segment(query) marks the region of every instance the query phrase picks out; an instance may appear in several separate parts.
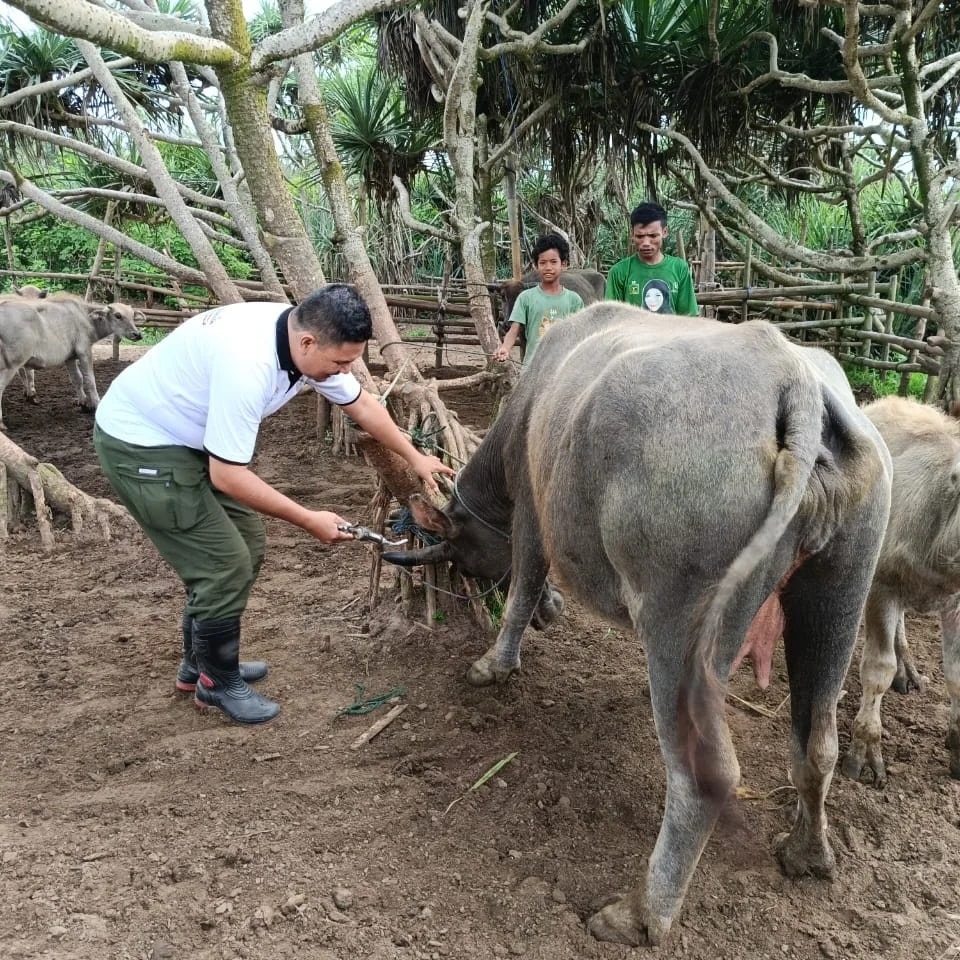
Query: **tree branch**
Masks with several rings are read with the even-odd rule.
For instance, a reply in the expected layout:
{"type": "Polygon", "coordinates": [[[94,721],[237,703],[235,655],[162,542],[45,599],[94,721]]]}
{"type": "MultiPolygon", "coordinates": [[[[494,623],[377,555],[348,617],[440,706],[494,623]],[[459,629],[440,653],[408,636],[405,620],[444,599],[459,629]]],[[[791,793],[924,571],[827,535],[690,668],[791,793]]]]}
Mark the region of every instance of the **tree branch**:
{"type": "Polygon", "coordinates": [[[129,16],[77,0],[11,0],[11,5],[54,32],[73,37],[81,37],[101,47],[129,55],[137,60],[152,63],[174,60],[212,65],[235,65],[239,63],[238,53],[228,45],[209,37],[198,36],[181,22],[178,30],[157,32],[138,26],[129,16]]]}

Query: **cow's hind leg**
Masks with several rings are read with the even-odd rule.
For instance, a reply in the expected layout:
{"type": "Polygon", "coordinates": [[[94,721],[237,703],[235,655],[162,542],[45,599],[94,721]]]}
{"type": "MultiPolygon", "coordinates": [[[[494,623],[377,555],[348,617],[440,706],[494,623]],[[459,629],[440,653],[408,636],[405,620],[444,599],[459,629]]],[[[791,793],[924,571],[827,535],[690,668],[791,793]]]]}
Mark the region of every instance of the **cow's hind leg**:
{"type": "MultiPolygon", "coordinates": [[[[720,814],[739,782],[739,766],[724,715],[721,699],[697,730],[699,744],[710,743],[708,763],[693,763],[690,731],[682,724],[678,708],[681,679],[680,651],[691,627],[689,619],[680,624],[671,608],[693,610],[696,605],[673,595],[657,611],[649,597],[645,597],[643,641],[647,651],[650,689],[656,729],[665,763],[667,784],[664,814],[655,847],[649,861],[646,880],[593,915],[588,922],[588,929],[598,939],[633,945],[656,945],[665,937],[680,910],[693,873],[720,814]]],[[[729,655],[720,666],[722,678],[726,678],[738,640],[729,643],[729,655]]],[[[744,616],[737,635],[742,638],[751,617],[744,616]]],[[[726,681],[717,679],[721,689],[726,681]]]]}
{"type": "MultiPolygon", "coordinates": [[[[836,724],[836,706],[854,646],[865,594],[872,574],[871,545],[853,539],[809,559],[792,578],[782,596],[785,618],[784,644],[791,696],[792,730],[792,779],[797,792],[797,816],[791,831],[777,839],[776,848],[781,867],[789,877],[809,875],[832,880],[836,860],[828,840],[825,801],[839,752],[836,724]],[[859,550],[868,561],[857,559],[859,550]]],[[[893,663],[882,687],[886,691],[893,673],[893,663]]]]}
{"type": "Polygon", "coordinates": [[[76,394],[76,401],[82,410],[89,412],[95,411],[99,402],[99,398],[94,377],[92,365],[92,358],[78,358],[66,362],[67,371],[76,394]]]}
{"type": "Polygon", "coordinates": [[[913,690],[923,693],[925,684],[923,679],[912,660],[905,630],[904,614],[901,612],[895,636],[896,672],[890,688],[901,694],[906,694],[913,690]]]}
{"type": "Polygon", "coordinates": [[[2,399],[3,393],[13,378],[16,374],[16,368],[5,368],[0,370],[0,430],[6,430],[6,426],[3,421],[2,416],[2,399]]]}
{"type": "Polygon", "coordinates": [[[960,779],[960,609],[957,605],[957,598],[953,598],[941,614],[943,665],[950,705],[946,745],[949,751],[949,763],[950,775],[955,779],[960,779]]]}
{"type": "Polygon", "coordinates": [[[31,403],[36,404],[39,402],[37,397],[35,385],[35,376],[33,370],[22,366],[17,372],[24,390],[24,396],[31,403]]]}
{"type": "Polygon", "coordinates": [[[851,742],[841,767],[842,774],[857,781],[867,771],[878,788],[886,784],[886,772],[881,749],[882,728],[881,711],[882,698],[891,685],[897,669],[895,635],[902,618],[902,609],[897,599],[876,585],[867,600],[865,615],[865,636],[860,666],[861,704],[853,725],[851,742]]]}

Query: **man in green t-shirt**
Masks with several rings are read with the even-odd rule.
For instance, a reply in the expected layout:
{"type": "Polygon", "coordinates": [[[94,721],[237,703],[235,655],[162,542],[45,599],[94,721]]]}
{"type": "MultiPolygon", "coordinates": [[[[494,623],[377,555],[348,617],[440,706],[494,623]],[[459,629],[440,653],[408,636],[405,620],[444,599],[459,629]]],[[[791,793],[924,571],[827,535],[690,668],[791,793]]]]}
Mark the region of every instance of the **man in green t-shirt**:
{"type": "Polygon", "coordinates": [[[699,312],[689,266],[684,260],[662,253],[662,244],[668,233],[666,211],[659,204],[646,202],[637,206],[630,216],[631,236],[636,250],[634,254],[618,262],[611,268],[606,282],[605,299],[626,302],[653,312],[697,316],[699,312]]]}
{"type": "Polygon", "coordinates": [[[561,276],[569,261],[569,246],[566,240],[558,234],[547,234],[538,238],[533,247],[531,256],[539,278],[539,285],[525,290],[518,296],[510,315],[510,327],[501,345],[492,356],[500,362],[506,361],[523,328],[527,347],[522,361],[525,368],[534,355],[538,343],[553,323],[583,308],[584,303],[580,295],[562,286],[561,276]]]}

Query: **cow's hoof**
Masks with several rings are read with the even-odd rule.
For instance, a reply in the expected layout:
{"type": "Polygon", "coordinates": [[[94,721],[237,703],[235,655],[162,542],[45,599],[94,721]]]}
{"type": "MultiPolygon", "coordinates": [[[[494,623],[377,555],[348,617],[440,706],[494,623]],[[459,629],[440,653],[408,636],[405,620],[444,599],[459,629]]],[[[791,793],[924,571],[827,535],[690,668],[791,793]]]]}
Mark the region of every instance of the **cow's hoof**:
{"type": "Polygon", "coordinates": [[[547,584],[531,620],[531,626],[537,630],[543,630],[553,622],[562,614],[564,607],[564,599],[562,594],[551,585],[547,584]]]}
{"type": "Polygon", "coordinates": [[[37,395],[29,395],[24,398],[27,402],[33,405],[39,405],[40,401],[37,395]]]}
{"type": "Polygon", "coordinates": [[[861,741],[855,741],[851,745],[841,764],[841,773],[849,779],[859,782],[872,783],[876,788],[881,789],[886,785],[887,777],[885,766],[879,746],[869,746],[861,741]]]}
{"type": "Polygon", "coordinates": [[[832,881],[835,875],[836,861],[830,846],[823,840],[810,838],[809,834],[805,836],[796,831],[780,834],[775,838],[774,845],[777,858],[785,875],[793,879],[805,876],[809,876],[832,881]]]}
{"type": "Polygon", "coordinates": [[[906,694],[912,691],[923,693],[925,686],[925,681],[911,661],[898,661],[897,670],[891,685],[891,689],[900,694],[906,694]]]}
{"type": "Polygon", "coordinates": [[[598,940],[632,946],[656,946],[660,941],[647,926],[637,920],[626,897],[620,897],[591,916],[587,923],[587,930],[598,940]]]}
{"type": "Polygon", "coordinates": [[[472,686],[481,687],[505,683],[513,674],[519,672],[520,668],[519,663],[511,667],[504,667],[492,664],[485,658],[481,658],[473,663],[467,672],[466,677],[468,683],[472,686]]]}

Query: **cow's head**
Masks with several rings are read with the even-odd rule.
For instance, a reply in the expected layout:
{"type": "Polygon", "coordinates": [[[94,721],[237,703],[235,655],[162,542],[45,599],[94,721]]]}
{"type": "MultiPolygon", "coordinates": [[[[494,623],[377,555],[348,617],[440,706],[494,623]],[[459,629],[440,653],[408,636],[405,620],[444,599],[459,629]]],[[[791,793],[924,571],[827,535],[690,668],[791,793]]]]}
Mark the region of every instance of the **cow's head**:
{"type": "Polygon", "coordinates": [[[523,281],[513,280],[507,280],[502,283],[499,290],[501,307],[501,315],[497,325],[502,338],[508,332],[510,325],[510,317],[517,299],[527,286],[523,281]]]}
{"type": "Polygon", "coordinates": [[[402,567],[453,561],[460,571],[467,576],[503,584],[504,590],[509,580],[511,557],[511,544],[509,524],[502,526],[492,519],[488,520],[475,507],[471,508],[462,499],[458,493],[441,510],[419,495],[411,497],[409,503],[415,522],[425,531],[441,538],[440,542],[418,550],[385,552],[382,559],[402,567]]]}
{"type": "Polygon", "coordinates": [[[137,321],[143,322],[145,315],[124,303],[115,302],[108,305],[95,307],[95,311],[100,313],[100,319],[109,334],[128,340],[138,341],[142,339],[142,335],[137,325],[137,321]]]}
{"type": "MultiPolygon", "coordinates": [[[[453,562],[462,574],[491,583],[506,592],[510,585],[512,550],[509,522],[501,517],[487,516],[465,502],[457,491],[454,497],[440,510],[418,495],[410,498],[410,507],[417,524],[424,530],[442,537],[440,542],[417,550],[382,553],[383,559],[396,565],[407,566],[453,562]]],[[[564,604],[562,594],[548,582],[543,587],[530,624],[537,630],[543,629],[562,612],[564,604]]]]}

